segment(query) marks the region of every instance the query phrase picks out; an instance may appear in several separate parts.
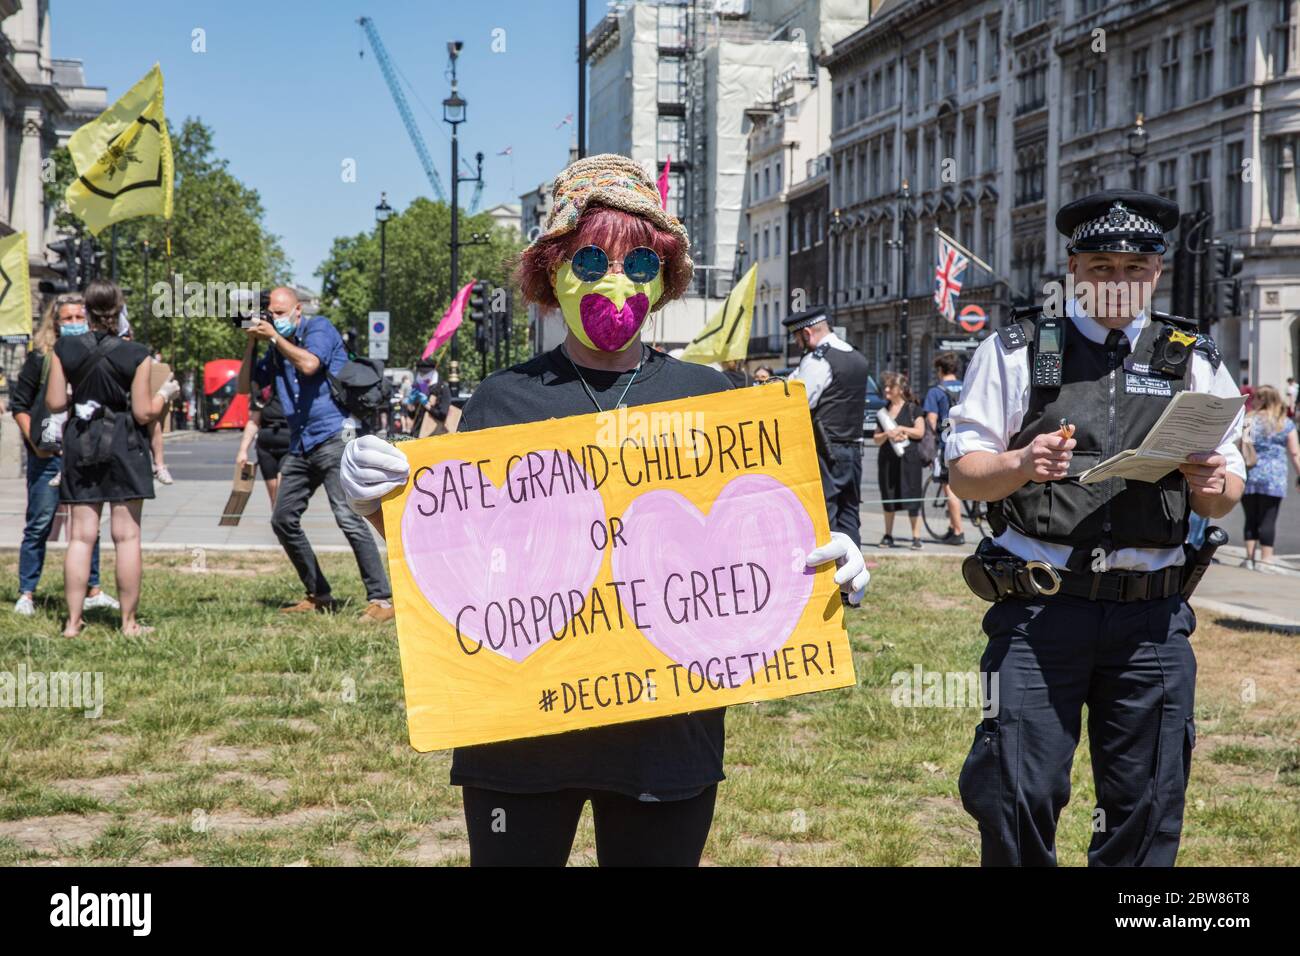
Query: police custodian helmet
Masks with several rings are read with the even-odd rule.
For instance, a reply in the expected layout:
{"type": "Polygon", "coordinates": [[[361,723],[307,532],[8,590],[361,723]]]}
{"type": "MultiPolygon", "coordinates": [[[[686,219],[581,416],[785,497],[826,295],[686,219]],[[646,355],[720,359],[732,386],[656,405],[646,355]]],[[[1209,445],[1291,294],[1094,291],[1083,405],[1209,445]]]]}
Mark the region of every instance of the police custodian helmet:
{"type": "Polygon", "coordinates": [[[1130,190],[1109,190],[1089,195],[1069,203],[1059,209],[1055,221],[1058,231],[1068,238],[1067,253],[1108,252],[1143,254],[1163,254],[1166,249],[1165,233],[1174,229],[1179,223],[1179,209],[1174,201],[1152,194],[1130,190]]]}

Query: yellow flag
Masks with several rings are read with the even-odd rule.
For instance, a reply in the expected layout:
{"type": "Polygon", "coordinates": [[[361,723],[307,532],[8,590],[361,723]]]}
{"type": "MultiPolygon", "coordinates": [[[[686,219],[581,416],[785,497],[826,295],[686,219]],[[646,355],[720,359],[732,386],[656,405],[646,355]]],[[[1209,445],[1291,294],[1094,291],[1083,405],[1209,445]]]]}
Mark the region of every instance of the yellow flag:
{"type": "Polygon", "coordinates": [[[720,308],[686,347],[681,357],[682,360],[702,364],[745,359],[747,355],[754,307],[757,267],[755,263],[732,290],[720,308]]]}
{"type": "Polygon", "coordinates": [[[32,319],[27,240],[25,231],[0,239],[0,337],[26,337],[32,334],[32,319]]]}
{"type": "Polygon", "coordinates": [[[171,218],[173,194],[173,158],[163,109],[163,76],[157,63],[148,74],[96,119],[78,129],[71,137],[68,145],[79,177],[67,189],[65,197],[71,211],[96,235],[112,223],[148,215],[171,218]]]}

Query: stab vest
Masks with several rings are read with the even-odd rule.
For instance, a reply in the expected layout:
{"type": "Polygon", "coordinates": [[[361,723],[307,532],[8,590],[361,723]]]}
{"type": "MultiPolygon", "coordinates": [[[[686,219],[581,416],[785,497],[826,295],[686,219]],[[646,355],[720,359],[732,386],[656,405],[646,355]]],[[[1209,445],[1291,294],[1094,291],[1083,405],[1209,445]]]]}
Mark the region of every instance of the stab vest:
{"type": "Polygon", "coordinates": [[[812,415],[821,425],[829,441],[840,443],[860,442],[862,438],[868,379],[868,364],[866,358],[855,349],[842,350],[834,348],[828,343],[822,343],[812,352],[813,356],[827,362],[831,370],[831,380],[822,393],[812,415]]]}
{"type": "MultiPolygon", "coordinates": [[[[1032,388],[1020,431],[1010,438],[1009,449],[1022,449],[1041,434],[1059,431],[1062,417],[1075,426],[1075,447],[1066,478],[1049,482],[1031,482],[989,507],[990,526],[999,535],[1009,526],[1028,537],[1073,547],[1069,568],[1086,571],[1096,547],[1108,554],[1120,548],[1168,548],[1182,546],[1188,533],[1189,493],[1185,478],[1175,469],[1155,484],[1115,478],[1086,485],[1077,476],[1121,451],[1138,447],[1174,396],[1186,389],[1195,351],[1202,351],[1216,368],[1220,357],[1209,337],[1199,336],[1177,375],[1153,368],[1156,346],[1168,326],[1183,334],[1196,327],[1187,320],[1157,313],[1141,332],[1130,355],[1091,341],[1067,320],[1060,388],[1032,388]]],[[[1032,370],[1035,321],[1039,310],[997,331],[1006,351],[1027,347],[1032,370]]]]}

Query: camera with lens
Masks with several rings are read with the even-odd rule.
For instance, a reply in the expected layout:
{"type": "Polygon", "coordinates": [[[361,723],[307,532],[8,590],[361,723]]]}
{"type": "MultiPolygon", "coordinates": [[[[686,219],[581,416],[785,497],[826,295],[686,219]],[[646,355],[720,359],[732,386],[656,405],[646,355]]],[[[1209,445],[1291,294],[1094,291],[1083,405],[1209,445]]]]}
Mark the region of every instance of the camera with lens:
{"type": "Polygon", "coordinates": [[[239,328],[248,329],[257,321],[273,322],[273,317],[269,309],[270,291],[260,291],[256,293],[251,289],[239,289],[231,293],[231,320],[239,328]]]}

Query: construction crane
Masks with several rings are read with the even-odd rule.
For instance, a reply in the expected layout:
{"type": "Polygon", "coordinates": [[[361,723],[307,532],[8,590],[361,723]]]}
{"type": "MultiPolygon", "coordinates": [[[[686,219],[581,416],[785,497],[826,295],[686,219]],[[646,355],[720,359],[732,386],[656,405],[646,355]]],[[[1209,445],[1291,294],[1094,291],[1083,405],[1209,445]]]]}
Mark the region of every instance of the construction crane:
{"type": "MultiPolygon", "coordinates": [[[[371,18],[363,16],[357,21],[364,31],[380,67],[393,99],[437,200],[445,202],[447,198],[423,137],[416,124],[409,105],[399,83],[393,63],[386,50],[371,18]]],[[[479,197],[476,191],[475,200],[479,197]]],[[[459,174],[453,170],[453,175],[459,174]]]]}

